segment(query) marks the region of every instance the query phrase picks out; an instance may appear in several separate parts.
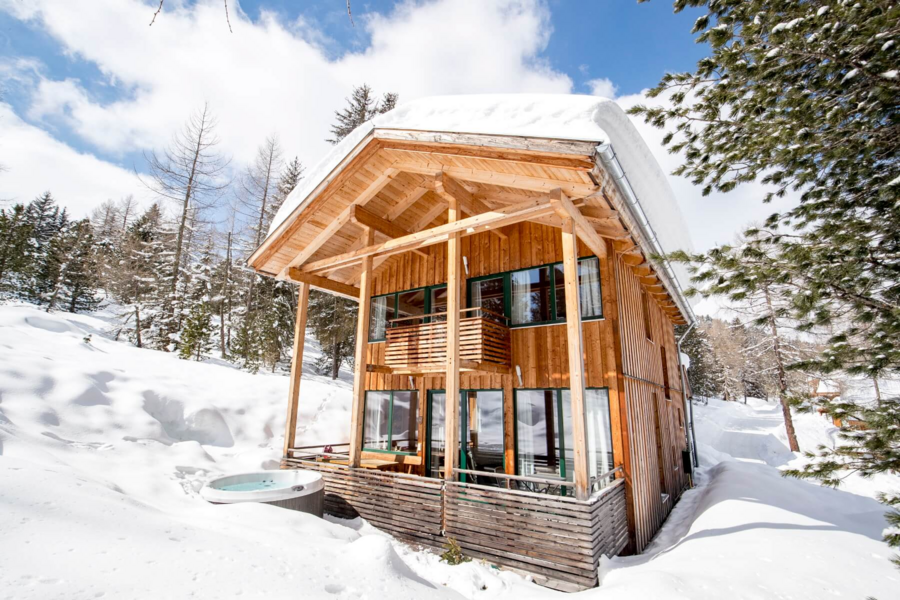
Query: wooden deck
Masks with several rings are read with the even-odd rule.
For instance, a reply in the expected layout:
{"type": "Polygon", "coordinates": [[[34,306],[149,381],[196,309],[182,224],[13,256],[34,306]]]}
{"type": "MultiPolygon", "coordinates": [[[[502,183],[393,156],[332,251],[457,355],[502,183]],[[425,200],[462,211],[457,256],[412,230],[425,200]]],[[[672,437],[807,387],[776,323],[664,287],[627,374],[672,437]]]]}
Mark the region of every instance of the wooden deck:
{"type": "MultiPolygon", "coordinates": [[[[384,362],[395,373],[402,372],[417,373],[446,371],[447,357],[447,326],[445,314],[433,314],[394,320],[386,333],[386,342],[384,362]]],[[[459,359],[466,364],[476,364],[483,368],[495,368],[507,371],[510,367],[510,332],[503,316],[477,307],[461,310],[459,359]]]]}
{"type": "Polygon", "coordinates": [[[624,479],[615,479],[584,502],[573,498],[395,473],[350,468],[344,465],[317,461],[313,457],[301,455],[297,458],[283,459],[282,468],[300,468],[321,472],[325,483],[325,512],[343,518],[362,517],[378,528],[405,542],[439,550],[453,537],[468,556],[530,574],[542,585],[566,591],[575,591],[597,586],[597,565],[602,555],[614,556],[624,549],[628,540],[624,479]]]}

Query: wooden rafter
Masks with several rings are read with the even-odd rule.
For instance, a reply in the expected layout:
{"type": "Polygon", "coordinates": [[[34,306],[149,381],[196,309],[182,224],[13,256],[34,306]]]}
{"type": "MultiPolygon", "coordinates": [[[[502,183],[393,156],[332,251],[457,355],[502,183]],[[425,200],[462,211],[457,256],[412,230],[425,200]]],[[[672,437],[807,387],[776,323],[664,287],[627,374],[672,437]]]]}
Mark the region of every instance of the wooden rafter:
{"type": "MultiPolygon", "coordinates": [[[[351,205],[351,209],[350,220],[355,223],[361,226],[368,227],[391,238],[399,238],[409,235],[409,232],[396,224],[382,218],[365,208],[359,205],[351,205]]],[[[414,248],[413,252],[425,257],[428,257],[427,253],[414,248]]]]}
{"type": "Polygon", "coordinates": [[[304,272],[296,267],[290,267],[287,273],[287,277],[291,280],[298,282],[309,284],[311,287],[326,291],[339,296],[353,300],[358,301],[360,292],[359,288],[343,283],[339,282],[317,275],[304,272]]]}
{"type": "Polygon", "coordinates": [[[457,179],[479,183],[542,192],[548,192],[556,188],[561,188],[564,192],[573,197],[583,197],[595,191],[598,187],[592,183],[576,182],[569,182],[556,179],[495,172],[483,170],[446,166],[439,163],[425,163],[398,161],[390,165],[400,171],[425,175],[435,175],[442,172],[457,179]]]}
{"type": "MultiPolygon", "coordinates": [[[[433,178],[433,186],[435,193],[449,203],[454,200],[458,201],[462,210],[471,215],[476,215],[488,212],[491,210],[484,202],[478,199],[466,188],[458,181],[452,177],[442,172],[433,178]]],[[[499,230],[493,229],[492,232],[502,239],[507,239],[507,236],[499,230]]]]}
{"type": "Polygon", "coordinates": [[[548,197],[540,197],[516,205],[494,210],[422,231],[416,232],[404,237],[393,239],[383,243],[371,245],[354,252],[349,252],[306,264],[302,270],[313,273],[328,271],[358,262],[365,256],[386,256],[447,241],[449,235],[457,232],[467,236],[548,214],[554,210],[548,197]]]}
{"type": "Polygon", "coordinates": [[[591,250],[597,256],[601,258],[606,257],[606,245],[592,226],[584,217],[580,211],[564,193],[562,190],[558,189],[550,193],[551,204],[553,205],[554,209],[564,222],[570,219],[573,221],[577,234],[591,250]]]}
{"type": "Polygon", "coordinates": [[[394,207],[391,208],[387,215],[387,221],[394,221],[399,218],[402,214],[418,201],[423,195],[427,193],[429,188],[425,186],[417,186],[411,190],[397,201],[394,207]]]}

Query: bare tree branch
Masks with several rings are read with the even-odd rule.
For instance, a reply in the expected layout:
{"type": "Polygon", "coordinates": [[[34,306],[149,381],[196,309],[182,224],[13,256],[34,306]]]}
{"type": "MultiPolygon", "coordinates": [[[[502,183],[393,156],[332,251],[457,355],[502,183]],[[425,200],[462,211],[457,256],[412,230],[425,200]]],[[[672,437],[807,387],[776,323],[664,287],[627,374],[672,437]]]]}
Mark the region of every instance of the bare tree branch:
{"type": "Polygon", "coordinates": [[[156,18],[161,11],[163,7],[164,0],[160,0],[159,5],[153,16],[149,26],[153,25],[156,19],[156,18]]]}

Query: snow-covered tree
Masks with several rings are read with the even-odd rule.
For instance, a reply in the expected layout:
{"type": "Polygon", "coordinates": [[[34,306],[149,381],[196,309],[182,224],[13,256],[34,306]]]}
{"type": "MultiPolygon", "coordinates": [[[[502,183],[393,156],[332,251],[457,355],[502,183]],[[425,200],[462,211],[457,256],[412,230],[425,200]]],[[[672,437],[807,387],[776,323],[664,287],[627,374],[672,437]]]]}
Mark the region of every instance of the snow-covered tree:
{"type": "MultiPolygon", "coordinates": [[[[762,227],[749,228],[740,254],[761,264],[747,266],[744,285],[752,285],[751,273],[762,268],[776,275],[788,314],[804,332],[835,326],[825,352],[794,365],[823,372],[845,371],[871,378],[900,368],[900,199],[900,4],[886,0],[851,2],[840,0],[676,0],[674,8],[701,7],[708,12],[694,23],[699,41],[710,44],[711,54],[698,62],[695,72],[667,74],[649,96],[667,100],[659,106],[636,106],[631,112],[668,131],[663,141],[684,160],[676,172],[690,178],[705,191],[728,192],[743,183],[760,181],[775,188],[763,200],[795,191],[801,198],[797,207],[771,216],[762,227]]],[[[881,446],[898,437],[897,409],[887,400],[865,410],[872,429],[866,436],[847,436],[848,449],[821,449],[817,460],[828,465],[823,471],[813,466],[794,473],[836,483],[829,475],[833,464],[898,473],[894,452],[873,452],[870,443],[881,446]],[[854,464],[847,452],[863,462],[854,464]]],[[[823,404],[827,412],[839,410],[831,403],[823,404]]]]}

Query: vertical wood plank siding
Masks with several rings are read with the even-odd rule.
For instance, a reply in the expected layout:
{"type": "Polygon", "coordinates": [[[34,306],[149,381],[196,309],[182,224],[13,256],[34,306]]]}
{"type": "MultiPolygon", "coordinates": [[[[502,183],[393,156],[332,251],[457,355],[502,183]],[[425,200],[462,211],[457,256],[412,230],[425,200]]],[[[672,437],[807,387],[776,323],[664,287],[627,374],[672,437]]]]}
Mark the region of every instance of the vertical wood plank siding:
{"type": "Polygon", "coordinates": [[[685,446],[685,439],[676,408],[684,409],[676,361],[668,361],[669,396],[666,400],[660,345],[665,346],[667,356],[678,357],[673,325],[653,300],[647,302],[650,332],[646,335],[639,278],[618,258],[614,264],[622,345],[622,367],[628,416],[627,428],[632,466],[630,470],[634,526],[635,551],[642,551],[662,524],[687,483],[681,463],[681,451],[685,446]]]}
{"type": "MultiPolygon", "coordinates": [[[[608,244],[609,259],[601,262],[604,318],[582,323],[586,386],[609,387],[615,465],[625,469],[628,523],[634,537],[628,551],[640,552],[655,534],[687,483],[681,468],[681,451],[684,447],[684,433],[678,422],[676,406],[683,410],[673,325],[652,299],[648,301],[651,340],[645,334],[638,279],[608,244]],[[666,346],[671,389],[666,400],[659,344],[666,346]],[[662,444],[663,465],[658,464],[656,415],[662,444]],[[653,411],[654,392],[658,410],[653,411]]],[[[569,388],[566,323],[511,329],[511,364],[521,368],[522,382],[514,375],[463,372],[460,376],[462,389],[504,389],[506,393],[515,388],[569,388]]],[[[488,232],[461,238],[462,253],[468,266],[466,279],[563,261],[560,230],[537,223],[525,222],[503,228],[506,240],[488,232]]],[[[372,290],[375,295],[446,283],[446,243],[427,247],[428,258],[408,252],[386,261],[375,273],[372,290]]],[[[418,389],[423,397],[426,389],[445,389],[444,376],[413,377],[380,373],[367,373],[366,390],[395,390],[418,389]]],[[[368,364],[385,364],[385,343],[371,343],[367,349],[368,364]]],[[[513,439],[507,430],[507,466],[515,465],[513,439]]],[[[582,257],[593,254],[579,241],[577,254],[582,257]]]]}

